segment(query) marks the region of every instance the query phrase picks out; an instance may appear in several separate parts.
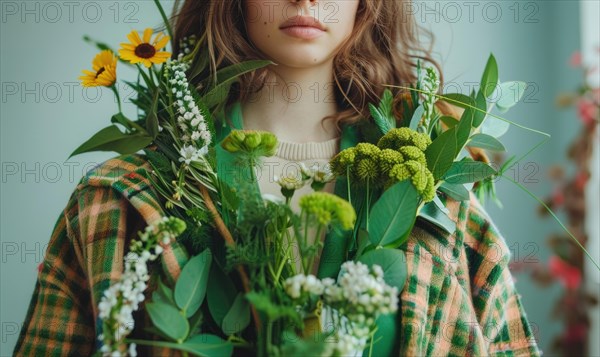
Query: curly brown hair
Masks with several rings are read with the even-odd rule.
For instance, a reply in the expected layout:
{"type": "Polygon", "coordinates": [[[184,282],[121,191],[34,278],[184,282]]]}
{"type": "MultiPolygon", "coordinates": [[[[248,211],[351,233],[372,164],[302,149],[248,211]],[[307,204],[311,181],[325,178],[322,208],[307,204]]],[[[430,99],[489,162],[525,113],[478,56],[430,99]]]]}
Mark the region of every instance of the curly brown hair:
{"type": "MultiPolygon", "coordinates": [[[[411,12],[407,10],[411,0],[360,0],[356,16],[353,35],[346,40],[334,58],[335,99],[341,111],[322,120],[334,120],[339,130],[341,123],[352,123],[370,118],[368,103],[378,103],[387,85],[408,86],[415,83],[417,61],[428,62],[436,68],[440,81],[440,88],[443,88],[443,74],[439,64],[432,58],[433,34],[416,23],[411,12]],[[419,37],[420,31],[432,39],[430,48],[423,48],[419,37]]],[[[264,55],[251,43],[246,31],[243,7],[243,0],[200,1],[196,0],[176,0],[169,21],[174,31],[172,42],[174,54],[179,52],[180,40],[193,35],[202,40],[209,54],[209,65],[203,78],[213,75],[218,69],[247,60],[264,59],[264,55]]],[[[245,101],[254,90],[258,92],[264,85],[269,73],[267,68],[261,68],[240,77],[239,83],[233,86],[225,105],[238,100],[245,101]]],[[[390,88],[394,94],[394,111],[400,122],[404,120],[402,106],[410,97],[406,90],[390,88]]],[[[459,117],[459,109],[439,100],[436,105],[442,114],[459,117]]]]}

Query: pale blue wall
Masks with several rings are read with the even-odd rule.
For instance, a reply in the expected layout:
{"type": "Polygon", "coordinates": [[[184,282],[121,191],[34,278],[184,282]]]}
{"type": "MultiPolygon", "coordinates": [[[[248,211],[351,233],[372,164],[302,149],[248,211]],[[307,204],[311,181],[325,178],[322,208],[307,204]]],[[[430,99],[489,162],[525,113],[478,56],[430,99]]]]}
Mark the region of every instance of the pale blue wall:
{"type": "MultiPolygon", "coordinates": [[[[2,177],[1,222],[0,226],[2,299],[0,304],[2,344],[0,355],[9,355],[16,341],[34,286],[37,266],[41,260],[53,226],[81,175],[91,166],[115,155],[110,153],[81,155],[66,161],[71,151],[95,132],[108,124],[109,118],[117,109],[111,91],[102,90],[96,100],[97,90],[85,90],[77,84],[81,69],[88,69],[96,50],[81,40],[85,33],[118,47],[129,31],[159,25],[160,19],[152,1],[89,1],[71,5],[67,2],[1,1],[1,65],[2,99],[0,116],[2,177]]],[[[533,83],[538,90],[507,114],[506,118],[553,134],[553,139],[525,161],[538,164],[537,184],[526,184],[537,195],[547,194],[549,187],[544,175],[549,164],[564,159],[563,146],[572,136],[566,113],[559,113],[553,106],[554,97],[560,90],[574,87],[579,79],[565,64],[569,54],[578,47],[578,1],[466,2],[437,2],[440,10],[439,21],[432,12],[425,12],[424,6],[435,7],[435,1],[416,2],[417,17],[431,25],[437,36],[436,49],[442,61],[447,81],[458,83],[477,82],[490,52],[494,53],[499,63],[501,80],[521,80],[533,83]],[[497,22],[494,10],[498,7],[503,11],[497,22]],[[515,14],[515,3],[520,10],[515,22],[515,14]],[[474,8],[473,17],[469,19],[469,7],[474,8]],[[457,7],[464,13],[458,18],[457,7]],[[487,17],[482,11],[486,7],[487,17]]],[[[511,184],[501,183],[497,187],[505,205],[504,211],[488,205],[490,213],[519,260],[534,251],[534,259],[545,259],[549,253],[544,243],[546,236],[559,228],[551,220],[538,220],[535,202],[511,184]]],[[[558,331],[559,326],[547,317],[558,289],[540,290],[526,276],[519,276],[517,284],[530,319],[537,328],[543,349],[547,349],[550,337],[558,331]]],[[[505,139],[510,152],[521,153],[541,137],[512,128],[505,139]]],[[[169,9],[172,2],[164,1],[165,7],[169,9]]],[[[134,115],[131,105],[125,112],[134,115]]],[[[120,79],[124,73],[122,65],[119,70],[120,79]]]]}

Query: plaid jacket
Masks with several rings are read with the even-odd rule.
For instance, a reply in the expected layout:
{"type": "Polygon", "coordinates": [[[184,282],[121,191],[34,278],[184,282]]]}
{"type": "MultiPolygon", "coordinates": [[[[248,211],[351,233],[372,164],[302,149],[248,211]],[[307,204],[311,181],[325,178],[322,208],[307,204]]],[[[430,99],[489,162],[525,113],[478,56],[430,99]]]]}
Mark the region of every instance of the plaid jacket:
{"type": "MultiPolygon", "coordinates": [[[[472,197],[470,201],[457,202],[448,199],[446,203],[458,230],[449,238],[434,228],[415,227],[406,245],[408,280],[401,294],[401,317],[400,350],[402,355],[418,356],[427,355],[473,355],[540,355],[538,348],[508,267],[510,252],[504,240],[479,203],[472,197]]],[[[96,337],[101,329],[97,306],[104,290],[122,274],[123,258],[131,238],[137,238],[137,231],[163,216],[162,202],[148,181],[149,165],[142,154],[120,156],[106,161],[82,178],[56,223],[36,281],[35,288],[14,353],[18,356],[47,355],[89,355],[100,347],[96,337]]],[[[162,254],[162,272],[172,281],[176,280],[188,256],[181,244],[175,243],[162,254]]],[[[142,324],[138,323],[131,337],[147,338],[141,329],[148,321],[141,309],[137,317],[145,320],[142,324]]],[[[138,355],[177,355],[176,351],[144,350],[138,345],[138,355]]],[[[148,297],[153,286],[146,291],[148,297]]]]}

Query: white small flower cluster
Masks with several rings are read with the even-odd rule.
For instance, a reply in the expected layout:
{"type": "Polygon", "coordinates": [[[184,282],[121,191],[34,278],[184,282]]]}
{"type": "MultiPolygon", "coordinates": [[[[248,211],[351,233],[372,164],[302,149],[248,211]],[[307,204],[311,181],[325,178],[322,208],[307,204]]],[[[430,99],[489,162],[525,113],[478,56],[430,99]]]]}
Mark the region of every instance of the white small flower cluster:
{"type": "MultiPolygon", "coordinates": [[[[120,347],[123,343],[124,338],[133,330],[135,323],[132,313],[137,310],[140,303],[144,301],[145,297],[143,293],[146,288],[149,278],[147,262],[156,260],[163,251],[162,245],[168,245],[182,229],[176,218],[163,217],[162,219],[146,227],[144,232],[139,234],[140,240],[132,240],[129,253],[125,258],[125,269],[119,280],[104,291],[103,296],[98,306],[99,316],[103,321],[103,333],[98,336],[99,340],[103,342],[101,349],[103,356],[123,356],[120,347]]],[[[130,344],[128,352],[128,356],[137,356],[135,344],[130,344]]]]}
{"type": "Polygon", "coordinates": [[[297,275],[287,279],[284,283],[284,290],[291,298],[296,299],[300,299],[302,295],[308,294],[321,295],[323,294],[325,286],[329,285],[334,283],[334,280],[330,278],[326,278],[322,281],[318,279],[313,275],[306,276],[302,274],[297,275]]]}
{"type": "MultiPolygon", "coordinates": [[[[186,72],[190,66],[190,62],[183,60],[184,53],[179,53],[177,60],[167,60],[164,74],[174,97],[174,105],[177,117],[177,124],[182,132],[181,140],[184,144],[180,151],[181,157],[179,161],[188,164],[196,157],[202,156],[207,147],[212,142],[212,136],[205,119],[195,101],[189,88],[189,83],[187,79],[186,72]]],[[[189,48],[184,46],[184,52],[189,53],[189,48]]]]}
{"type": "Polygon", "coordinates": [[[384,273],[380,265],[374,265],[370,268],[364,263],[349,261],[342,264],[340,275],[337,282],[330,278],[318,279],[312,275],[306,276],[301,274],[287,279],[284,283],[284,291],[299,304],[306,302],[308,294],[320,295],[326,308],[331,308],[333,312],[332,320],[336,326],[335,333],[331,337],[335,343],[328,344],[330,352],[342,355],[347,355],[356,351],[362,351],[379,315],[397,312],[398,306],[398,289],[386,284],[383,278],[384,273]]]}

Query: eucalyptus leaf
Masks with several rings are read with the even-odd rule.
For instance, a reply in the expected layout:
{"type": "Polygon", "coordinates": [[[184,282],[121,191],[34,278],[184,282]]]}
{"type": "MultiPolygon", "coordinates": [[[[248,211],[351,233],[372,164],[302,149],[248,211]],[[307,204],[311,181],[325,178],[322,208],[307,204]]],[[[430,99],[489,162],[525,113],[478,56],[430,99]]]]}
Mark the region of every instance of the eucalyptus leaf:
{"type": "Polygon", "coordinates": [[[481,127],[480,132],[498,138],[505,134],[510,127],[510,123],[503,120],[492,117],[484,121],[481,127]]]}
{"type": "Polygon", "coordinates": [[[443,182],[439,189],[455,200],[460,201],[469,200],[469,191],[465,188],[463,184],[452,184],[447,182],[443,182]]]}
{"type": "Polygon", "coordinates": [[[152,302],[145,305],[154,326],[175,341],[179,342],[184,340],[186,338],[189,331],[189,327],[188,320],[182,315],[178,309],[170,305],[158,302],[152,302]]]}
{"type": "Polygon", "coordinates": [[[244,297],[244,293],[240,292],[236,296],[232,305],[230,309],[224,318],[221,326],[223,331],[227,335],[231,335],[243,331],[247,327],[250,322],[250,306],[248,302],[244,297]]]}
{"type": "Polygon", "coordinates": [[[183,268],[175,286],[175,292],[174,297],[178,307],[185,311],[186,317],[190,317],[195,313],[202,303],[206,294],[208,279],[212,257],[209,249],[205,249],[203,252],[192,258],[188,262],[183,268]]]}
{"type": "Polygon", "coordinates": [[[81,145],[68,157],[70,158],[76,155],[87,152],[100,151],[114,151],[120,154],[130,154],[146,147],[152,142],[152,137],[142,134],[126,134],[121,132],[118,127],[114,125],[111,125],[102,129],[81,145]]]}
{"type": "Polygon", "coordinates": [[[159,278],[158,281],[158,285],[152,296],[154,301],[158,301],[163,303],[168,304],[175,306],[176,306],[173,295],[173,290],[171,289],[161,281],[163,280],[159,278]]]}
{"type": "Polygon", "coordinates": [[[506,150],[503,144],[497,139],[492,136],[486,134],[478,133],[471,137],[469,141],[467,146],[474,147],[482,148],[487,150],[496,151],[504,151],[506,150]]]}
{"type": "Polygon", "coordinates": [[[440,119],[440,121],[444,123],[448,128],[452,128],[458,124],[459,122],[458,120],[453,117],[449,116],[442,116],[440,119]]]}
{"type": "Polygon", "coordinates": [[[420,122],[425,111],[424,107],[420,105],[415,110],[410,121],[410,125],[409,128],[413,130],[416,130],[420,122]]]}
{"type": "Polygon", "coordinates": [[[212,264],[208,281],[207,300],[210,313],[212,317],[219,326],[221,326],[225,317],[230,310],[234,302],[237,291],[234,284],[228,276],[226,275],[218,264],[212,264]]]}
{"type": "Polygon", "coordinates": [[[399,246],[403,242],[410,232],[414,223],[416,217],[419,200],[419,195],[410,180],[404,180],[395,184],[386,190],[380,197],[374,205],[370,212],[370,220],[369,224],[370,228],[369,235],[371,241],[375,246],[379,245],[384,246],[399,246]]]}
{"type": "Polygon", "coordinates": [[[482,92],[483,91],[478,91],[474,103],[476,108],[481,110],[474,110],[472,126],[476,128],[480,126],[485,120],[487,116],[488,106],[487,101],[485,97],[482,92]]]}
{"type": "Polygon", "coordinates": [[[453,234],[456,230],[456,226],[455,222],[450,219],[447,214],[443,212],[440,208],[435,202],[431,201],[424,205],[422,209],[419,212],[419,216],[423,219],[433,224],[442,229],[449,234],[453,234]]]}
{"type": "Polygon", "coordinates": [[[195,354],[199,356],[211,357],[231,356],[233,352],[233,345],[217,336],[208,334],[202,334],[193,336],[183,343],[179,349],[195,354]]]}
{"type": "Polygon", "coordinates": [[[480,82],[480,89],[485,97],[489,99],[496,88],[498,84],[498,68],[496,60],[492,53],[490,54],[480,82]]]}
{"type": "Polygon", "coordinates": [[[463,112],[458,124],[454,127],[456,130],[456,140],[457,144],[455,153],[455,157],[458,155],[468,140],[471,134],[472,125],[475,115],[476,110],[469,108],[463,112]]]}
{"type": "Polygon", "coordinates": [[[194,335],[187,340],[181,343],[177,343],[160,341],[150,341],[131,339],[126,339],[126,342],[131,343],[136,343],[142,345],[148,344],[149,341],[154,346],[183,351],[202,357],[217,357],[231,356],[233,352],[233,345],[229,342],[224,340],[217,336],[208,334],[202,334],[198,335],[194,335]]]}
{"type": "Polygon", "coordinates": [[[467,104],[468,105],[473,105],[474,103],[472,98],[467,95],[460,93],[447,93],[442,95],[450,100],[442,99],[453,105],[463,108],[468,108],[467,104]]]}
{"type": "Polygon", "coordinates": [[[384,281],[389,285],[398,289],[398,292],[401,292],[406,282],[407,276],[407,261],[404,251],[397,249],[382,248],[369,251],[357,259],[370,267],[374,265],[379,265],[382,269],[384,273],[384,281]]]}
{"type": "Polygon", "coordinates": [[[454,162],[444,177],[444,181],[453,184],[460,184],[472,182],[476,182],[493,175],[497,173],[492,167],[485,163],[479,161],[467,160],[463,160],[454,162]]]}
{"type": "Polygon", "coordinates": [[[520,81],[510,81],[502,83],[498,86],[496,92],[492,96],[495,100],[495,105],[501,112],[505,112],[518,103],[524,94],[525,90],[527,86],[527,83],[520,81]]]}
{"type": "Polygon", "coordinates": [[[443,176],[450,167],[456,156],[458,144],[456,134],[457,126],[456,126],[447,130],[437,137],[427,148],[425,152],[428,168],[433,175],[435,180],[437,180],[443,176]]]}

